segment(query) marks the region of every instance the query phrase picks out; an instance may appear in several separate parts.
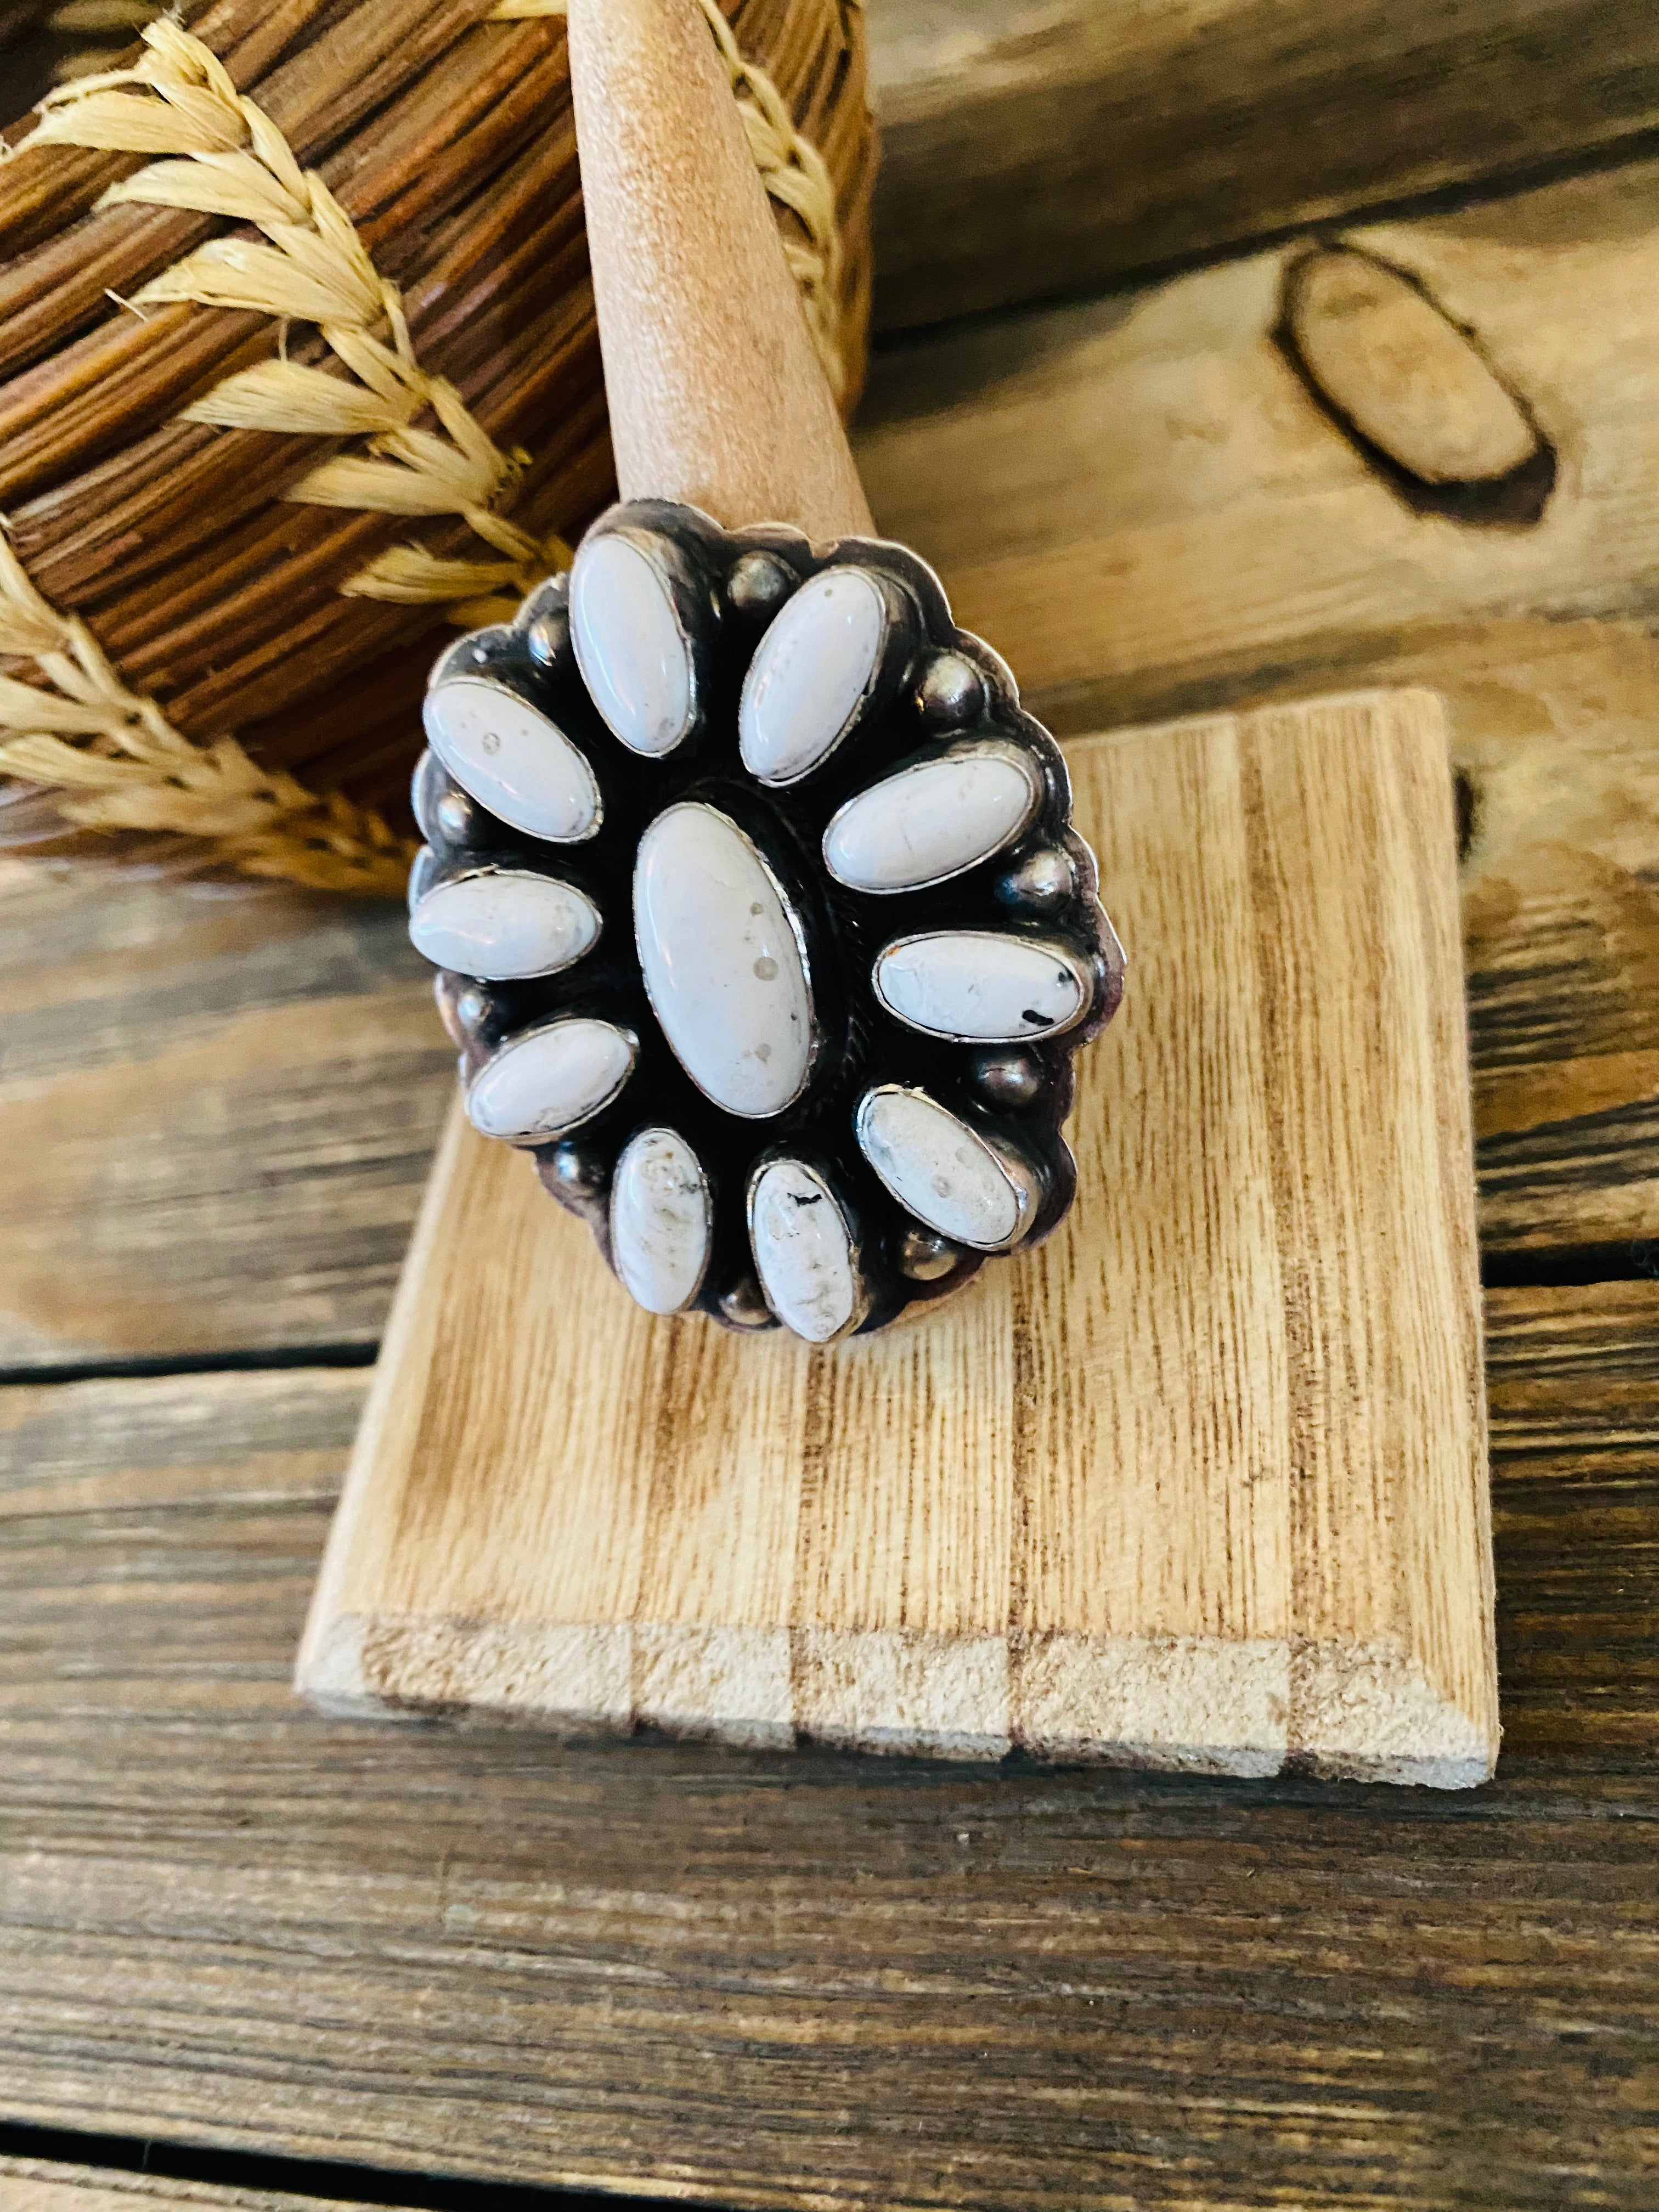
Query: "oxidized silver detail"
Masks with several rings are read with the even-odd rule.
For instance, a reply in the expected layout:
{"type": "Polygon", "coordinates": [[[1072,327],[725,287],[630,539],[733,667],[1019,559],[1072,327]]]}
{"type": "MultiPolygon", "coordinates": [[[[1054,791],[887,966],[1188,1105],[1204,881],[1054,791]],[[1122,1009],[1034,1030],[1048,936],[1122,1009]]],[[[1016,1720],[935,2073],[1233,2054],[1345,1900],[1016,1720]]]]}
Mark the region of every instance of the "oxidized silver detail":
{"type": "Polygon", "coordinates": [[[412,934],[444,961],[438,1003],[458,1051],[474,1125],[532,1151],[544,1188],[592,1223],[621,1280],[649,1311],[700,1311],[742,1332],[782,1324],[817,1345],[886,1323],[963,1285],[985,1259],[1046,1236],[1070,1205],[1076,1172],[1062,1135],[1073,1053],[1109,1020],[1121,997],[1122,952],[1097,902],[1094,859],[1071,828],[1069,779],[1054,741],[1021,709],[1012,675],[989,647],[956,626],[933,573],[902,547],[854,538],[820,547],[778,526],[727,532],[689,507],[642,501],[611,509],[582,540],[574,575],[538,586],[514,621],[448,647],[434,670],[427,708],[434,749],[417,769],[412,797],[426,844],[411,874],[412,934]]]}

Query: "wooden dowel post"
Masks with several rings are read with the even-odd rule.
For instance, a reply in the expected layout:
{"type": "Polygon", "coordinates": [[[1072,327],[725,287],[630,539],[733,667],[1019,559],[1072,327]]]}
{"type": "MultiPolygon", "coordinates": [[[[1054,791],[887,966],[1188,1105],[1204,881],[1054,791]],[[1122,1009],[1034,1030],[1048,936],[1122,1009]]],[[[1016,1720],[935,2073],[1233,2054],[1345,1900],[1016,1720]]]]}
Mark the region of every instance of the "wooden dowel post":
{"type": "Polygon", "coordinates": [[[766,520],[796,525],[817,540],[872,531],[871,515],[720,57],[696,0],[569,0],[568,37],[584,196],[618,483],[623,498],[662,496],[696,505],[729,528],[766,520]]]}

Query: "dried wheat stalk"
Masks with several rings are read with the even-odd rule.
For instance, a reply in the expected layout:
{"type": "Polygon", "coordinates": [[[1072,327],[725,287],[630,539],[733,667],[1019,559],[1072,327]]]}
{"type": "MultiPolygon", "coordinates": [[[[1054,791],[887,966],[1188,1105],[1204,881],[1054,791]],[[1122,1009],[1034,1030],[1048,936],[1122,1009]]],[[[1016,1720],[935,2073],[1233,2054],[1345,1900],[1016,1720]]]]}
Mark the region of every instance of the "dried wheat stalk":
{"type": "MultiPolygon", "coordinates": [[[[77,630],[104,672],[71,727],[62,701],[21,728],[23,682],[5,678],[0,723],[17,730],[0,763],[65,787],[64,815],[82,824],[197,830],[238,867],[343,885],[390,882],[400,842],[360,798],[401,781],[413,728],[408,669],[395,687],[352,678],[370,646],[416,635],[439,599],[477,619],[563,556],[559,522],[579,518],[603,495],[606,458],[580,233],[573,224],[574,148],[547,130],[546,82],[514,104],[514,71],[480,86],[472,109],[426,77],[406,83],[374,137],[381,162],[305,167],[293,147],[316,139],[332,88],[291,59],[248,95],[203,40],[158,21],[137,66],[81,80],[49,99],[27,149],[76,147],[75,160],[119,161],[82,228],[145,210],[154,259],[128,296],[141,340],[106,314],[78,341],[132,392],[125,403],[140,420],[189,347],[219,365],[148,442],[103,465],[96,512],[56,489],[12,511],[13,536],[38,581],[87,587],[108,652],[77,630]],[[531,465],[501,437],[536,415],[540,390],[523,376],[523,342],[500,371],[456,303],[505,289],[504,268],[544,307],[530,329],[563,373],[568,420],[531,465]],[[227,438],[260,456],[253,488],[229,523],[181,495],[172,513],[175,567],[155,570],[169,477],[208,479],[227,438]],[[272,721],[284,672],[265,644],[283,620],[340,702],[272,721]],[[537,170],[556,185],[550,239],[491,255],[489,227],[521,220],[537,170]],[[480,144],[513,157],[472,199],[454,188],[480,144]],[[428,273],[408,296],[386,267],[412,234],[428,273]],[[253,627],[252,667],[223,659],[229,610],[253,627]],[[419,544],[386,542],[386,518],[447,518],[419,544]],[[205,611],[181,626],[174,586],[188,576],[210,588],[205,611]],[[130,686],[147,673],[175,678],[167,714],[130,686]],[[408,207],[422,194],[439,214],[416,234],[408,207]],[[280,501],[337,512],[284,523],[280,501]],[[432,119],[441,110],[451,138],[434,159],[432,119]],[[294,828],[294,867],[283,865],[283,821],[294,828]],[[226,221],[247,225],[253,235],[204,235],[226,221]],[[211,764],[185,775],[181,749],[211,764]],[[204,677],[176,684],[198,655],[204,677]]],[[[785,234],[814,335],[834,353],[847,282],[830,170],[706,0],[769,188],[793,216],[785,234]]],[[[24,372],[0,390],[0,424],[18,470],[61,428],[24,372]]],[[[562,63],[531,19],[551,13],[546,0],[507,0],[532,46],[514,57],[518,81],[562,63]]],[[[31,605],[0,631],[0,653],[23,654],[51,605],[24,578],[31,605]]],[[[753,9],[781,52],[823,0],[753,9]]],[[[9,271],[15,296],[46,294],[27,255],[9,271]]],[[[65,632],[57,659],[94,681],[65,632]]],[[[216,14],[249,36],[246,10],[227,0],[216,14]]],[[[821,94],[825,74],[810,49],[803,83],[821,94]]],[[[355,10],[384,26],[388,0],[355,10]]],[[[35,264],[53,260],[49,240],[30,250],[35,264]]],[[[849,175],[869,167],[856,142],[849,175]]],[[[31,194],[13,196],[27,223],[31,194]]]]}
{"type": "Polygon", "coordinates": [[[321,799],[281,771],[260,770],[232,740],[198,747],[174,729],[155,702],[129,691],[82,623],[54,611],[34,590],[3,536],[0,534],[0,653],[33,661],[41,679],[31,684],[0,676],[0,726],[25,732],[0,745],[0,765],[27,781],[85,795],[59,802],[66,819],[105,828],[182,831],[214,841],[224,860],[248,876],[279,876],[319,889],[396,893],[407,864],[403,842],[384,823],[336,792],[321,799]]]}
{"type": "Polygon", "coordinates": [[[182,301],[315,325],[347,378],[281,357],[234,372],[179,412],[184,422],[366,441],[367,453],[337,455],[308,470],[283,496],[301,503],[417,517],[454,514],[506,558],[505,562],[434,562],[420,546],[398,547],[349,578],[347,593],[419,602],[461,599],[511,584],[524,591],[547,572],[538,541],[492,509],[520,473],[520,465],[493,445],[449,381],[427,374],[415,357],[398,287],[379,275],[346,215],[319,175],[302,171],[283,137],[254,101],[239,94],[217,58],[198,40],[165,19],[144,29],[145,58],[133,69],[82,79],[47,96],[34,142],[165,155],[105,190],[100,206],[134,203],[184,209],[252,225],[269,243],[216,237],[139,289],[128,304],[136,311],[182,301]],[[424,412],[437,418],[438,433],[416,427],[424,412]]]}

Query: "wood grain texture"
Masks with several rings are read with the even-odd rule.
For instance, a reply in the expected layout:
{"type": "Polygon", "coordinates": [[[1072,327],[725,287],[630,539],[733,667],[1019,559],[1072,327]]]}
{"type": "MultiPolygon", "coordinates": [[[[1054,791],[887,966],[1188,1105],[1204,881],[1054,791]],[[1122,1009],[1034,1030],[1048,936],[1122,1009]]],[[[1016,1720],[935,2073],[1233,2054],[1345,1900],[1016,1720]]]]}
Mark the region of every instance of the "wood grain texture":
{"type": "MultiPolygon", "coordinates": [[[[1536,519],[1494,513],[1484,485],[1432,484],[1379,464],[1392,431],[1374,411],[1358,423],[1286,346],[1287,287],[1310,246],[1305,241],[1150,289],[904,345],[884,355],[872,382],[858,459],[880,526],[934,562],[960,620],[1006,650],[1032,700],[1079,729],[1241,702],[1293,679],[1328,686],[1333,672],[1430,628],[1529,617],[1645,619],[1655,611],[1650,551],[1659,521],[1659,416],[1650,401],[1659,343],[1659,163],[1647,162],[1431,220],[1370,226],[1346,234],[1348,252],[1411,280],[1459,344],[1401,365],[1421,373],[1430,410],[1478,374],[1516,397],[1556,466],[1536,519]]],[[[1363,354],[1367,325],[1356,318],[1349,342],[1363,354]]]]}
{"type": "Polygon", "coordinates": [[[1512,619],[1409,631],[1369,657],[1366,676],[1431,685],[1444,702],[1468,811],[1463,914],[1481,1196],[1480,1230],[1487,1267],[1522,1279],[1548,1259],[1612,1273],[1647,1271],[1659,1224],[1659,642],[1636,623],[1512,619]]]}
{"type": "Polygon", "coordinates": [[[84,869],[39,872],[11,861],[0,886],[0,1121],[7,1170],[0,1202],[0,1364],[11,1370],[308,1346],[373,1346],[400,1262],[418,1189],[453,1081],[453,1065],[396,907],[311,902],[272,890],[224,896],[130,879],[91,884],[84,869]]]}
{"type": "Polygon", "coordinates": [[[1659,1066],[1652,1058],[1659,800],[1659,665],[1650,548],[1659,527],[1659,442],[1650,392],[1659,348],[1659,166],[1645,163],[1441,218],[1355,232],[1340,255],[1415,293],[1440,318],[1441,342],[1389,355],[1376,316],[1339,317],[1299,354],[1291,322],[1306,244],[1123,296],[890,350],[879,362],[858,453],[882,527],[914,542],[943,569],[960,616],[1012,654],[1035,709],[1063,732],[1220,705],[1309,696],[1335,684],[1425,684],[1444,697],[1472,833],[1464,874],[1485,1244],[1491,1264],[1514,1272],[1546,1249],[1626,1253],[1659,1231],[1651,1147],[1659,1066]],[[1422,433],[1509,399],[1534,429],[1535,452],[1495,478],[1449,476],[1422,433]]]}
{"type": "Polygon", "coordinates": [[[0,2079],[11,2117],[240,2148],[541,2183],[591,2184],[728,2205],[1078,2208],[1590,2208],[1647,2212],[1659,2107],[1653,1836],[1659,1747],[1659,1284],[1493,1291],[1486,1308],[1505,1745],[1496,1783],[1462,1798],[1294,1779],[1229,1782],[1016,1763],[1002,1769],[642,1741],[625,1752],[492,1730],[366,1729],[328,1722],[290,1699],[287,1674],[367,1378],[302,1370],[9,1389],[0,1404],[0,2079]]]}
{"type": "Polygon", "coordinates": [[[1095,844],[1136,966],[1126,1015],[1080,1070],[1078,1207],[1056,1237],[920,1325],[817,1354],[781,1337],[743,1343],[693,1320],[656,1322],[623,1299],[577,1221],[526,1201],[526,1164],[454,1123],[434,1170],[299,1672],[303,1688],[334,1711],[395,1712],[483,1708],[564,1727],[654,1725],[736,1741],[817,1741],[987,1758],[1009,1748],[1236,1772],[1273,1772],[1292,1756],[1324,1769],[1463,1787],[1490,1771],[1496,1727],[1468,1097],[1444,726],[1427,695],[1405,693],[1075,746],[1078,826],[1095,844]]]}
{"type": "Polygon", "coordinates": [[[1128,276],[1382,203],[1584,155],[1659,123],[1659,27],[1642,0],[1474,0],[1453,9],[1425,0],[1382,7],[1375,0],[890,0],[870,10],[871,72],[884,149],[877,199],[879,323],[892,330],[1120,282],[1128,276]]]}
{"type": "Polygon", "coordinates": [[[165,2179],[154,2174],[0,2155],[0,2212],[364,2212],[360,2203],[275,2191],[165,2179]]]}

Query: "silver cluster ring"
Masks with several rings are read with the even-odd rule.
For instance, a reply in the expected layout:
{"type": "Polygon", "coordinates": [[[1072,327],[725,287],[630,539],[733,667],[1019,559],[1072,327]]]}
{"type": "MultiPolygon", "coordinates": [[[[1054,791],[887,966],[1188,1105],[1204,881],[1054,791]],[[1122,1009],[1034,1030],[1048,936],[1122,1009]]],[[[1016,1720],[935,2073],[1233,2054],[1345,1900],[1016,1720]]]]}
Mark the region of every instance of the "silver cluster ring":
{"type": "Polygon", "coordinates": [[[1012,676],[990,647],[955,627],[937,576],[902,546],[854,538],[820,547],[779,526],[726,532],[690,507],[640,501],[611,507],[584,536],[572,571],[533,592],[512,624],[474,631],[446,651],[430,676],[413,804],[425,842],[410,878],[411,939],[439,969],[438,1004],[459,1053],[468,1115],[481,1133],[531,1150],[545,1187],[589,1221],[622,1284],[653,1313],[701,1310],[740,1330],[783,1325],[815,1344],[880,1326],[961,1285],[985,1260],[1047,1235],[1071,1206],[1077,1176],[1060,1127],[1072,1104],[1073,1057],[1121,1001],[1124,957],[1099,902],[1095,857],[1072,830],[1069,776],[1053,738],[1020,708],[1012,676]]]}

